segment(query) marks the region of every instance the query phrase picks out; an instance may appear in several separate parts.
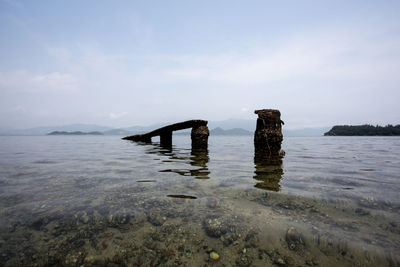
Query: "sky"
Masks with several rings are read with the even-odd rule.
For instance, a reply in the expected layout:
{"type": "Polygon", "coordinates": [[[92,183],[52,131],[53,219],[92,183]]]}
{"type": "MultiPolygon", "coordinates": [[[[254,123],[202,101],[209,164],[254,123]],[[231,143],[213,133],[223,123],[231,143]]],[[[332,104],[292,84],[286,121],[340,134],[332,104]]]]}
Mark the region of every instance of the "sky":
{"type": "Polygon", "coordinates": [[[340,124],[400,124],[400,1],[371,0],[293,1],[227,1],[161,1],[64,1],[58,0],[38,1],[0,0],[0,128],[27,128],[39,126],[53,126],[77,123],[124,127],[197,119],[215,121],[233,118],[256,120],[255,109],[272,108],[280,110],[287,129],[325,127],[340,124]]]}

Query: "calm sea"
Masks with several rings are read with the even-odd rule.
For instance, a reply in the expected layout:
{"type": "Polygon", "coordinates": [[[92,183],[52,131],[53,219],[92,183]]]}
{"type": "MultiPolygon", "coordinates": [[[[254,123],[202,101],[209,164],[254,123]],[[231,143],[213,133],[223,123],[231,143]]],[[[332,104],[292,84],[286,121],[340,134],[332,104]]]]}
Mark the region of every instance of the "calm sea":
{"type": "Polygon", "coordinates": [[[400,137],[286,137],[282,145],[287,155],[281,160],[254,160],[253,136],[210,136],[208,151],[192,151],[190,136],[174,135],[172,149],[160,147],[156,140],[146,145],[123,140],[114,136],[0,136],[0,266],[273,266],[400,266],[400,137]]]}

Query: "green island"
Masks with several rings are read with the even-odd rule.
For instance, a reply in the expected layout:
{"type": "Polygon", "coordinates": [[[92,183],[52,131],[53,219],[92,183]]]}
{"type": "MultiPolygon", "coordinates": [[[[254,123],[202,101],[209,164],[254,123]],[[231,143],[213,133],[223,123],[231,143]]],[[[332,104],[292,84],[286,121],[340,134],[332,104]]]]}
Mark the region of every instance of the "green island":
{"type": "Polygon", "coordinates": [[[363,125],[337,125],[332,127],[332,129],[325,133],[324,132],[324,136],[400,136],[400,125],[396,125],[378,126],[380,125],[375,126],[367,124],[363,125]]]}
{"type": "Polygon", "coordinates": [[[95,131],[93,132],[86,132],[76,131],[72,132],[62,131],[54,131],[47,134],[48,135],[104,135],[100,132],[95,131]]]}

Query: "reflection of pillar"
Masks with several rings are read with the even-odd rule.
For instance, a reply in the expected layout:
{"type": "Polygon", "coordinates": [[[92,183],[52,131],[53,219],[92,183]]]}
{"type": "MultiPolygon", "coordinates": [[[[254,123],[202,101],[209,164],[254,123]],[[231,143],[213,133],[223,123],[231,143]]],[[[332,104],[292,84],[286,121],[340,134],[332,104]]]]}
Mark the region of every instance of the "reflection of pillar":
{"type": "Polygon", "coordinates": [[[192,149],[206,149],[208,146],[208,142],[209,130],[207,126],[195,126],[194,128],[193,126],[191,133],[192,145],[192,149]]]}
{"type": "Polygon", "coordinates": [[[262,110],[256,110],[255,112],[258,116],[256,129],[254,137],[255,153],[258,154],[260,153],[265,155],[274,156],[283,156],[285,151],[281,150],[281,145],[283,138],[281,124],[282,126],[283,122],[280,118],[280,111],[271,109],[264,109],[262,110]]]}
{"type": "Polygon", "coordinates": [[[160,145],[164,147],[168,147],[172,146],[172,131],[167,131],[160,134],[160,145]]]}
{"type": "Polygon", "coordinates": [[[208,169],[207,164],[209,160],[208,152],[208,148],[198,149],[193,149],[192,147],[190,165],[195,166],[200,168],[195,170],[191,170],[191,176],[195,176],[198,179],[207,179],[211,178],[209,176],[210,172],[208,169]]]}
{"type": "Polygon", "coordinates": [[[282,161],[281,157],[277,156],[272,157],[261,154],[256,154],[254,158],[255,170],[255,174],[254,179],[261,181],[254,186],[257,188],[273,191],[280,191],[280,185],[279,183],[282,178],[283,172],[282,165],[282,161]]]}

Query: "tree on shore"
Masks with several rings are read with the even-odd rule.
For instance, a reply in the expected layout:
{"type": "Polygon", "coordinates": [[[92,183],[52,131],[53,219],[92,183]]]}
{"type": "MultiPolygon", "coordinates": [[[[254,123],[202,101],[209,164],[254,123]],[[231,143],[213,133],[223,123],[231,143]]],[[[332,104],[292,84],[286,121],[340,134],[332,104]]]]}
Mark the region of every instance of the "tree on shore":
{"type": "Polygon", "coordinates": [[[400,125],[392,126],[394,125],[389,124],[385,126],[381,126],[377,125],[375,126],[367,124],[363,125],[337,125],[323,135],[328,136],[396,136],[400,135],[400,125]]]}

